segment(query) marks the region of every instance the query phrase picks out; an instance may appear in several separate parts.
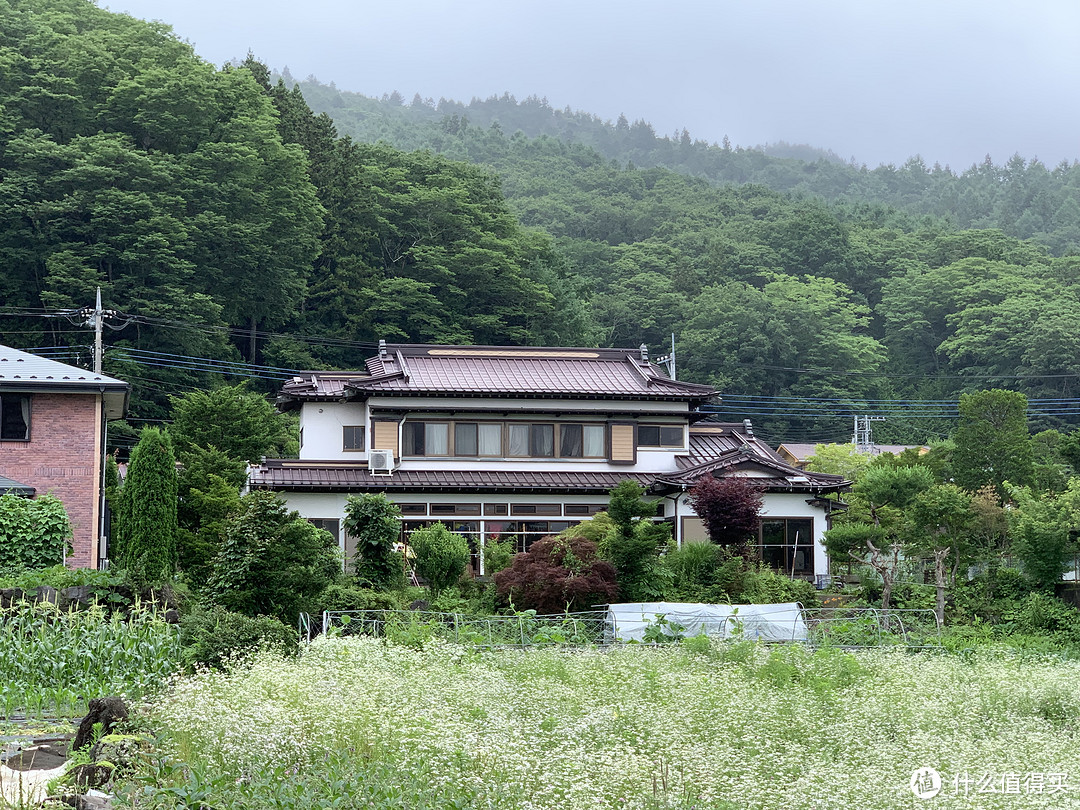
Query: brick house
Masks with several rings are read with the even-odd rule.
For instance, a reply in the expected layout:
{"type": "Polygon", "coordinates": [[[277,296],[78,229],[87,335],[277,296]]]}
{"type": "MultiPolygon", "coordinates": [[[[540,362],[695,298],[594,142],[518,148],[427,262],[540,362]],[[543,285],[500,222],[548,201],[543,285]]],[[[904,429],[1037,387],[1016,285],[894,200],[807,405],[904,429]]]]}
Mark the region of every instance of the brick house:
{"type": "Polygon", "coordinates": [[[278,407],[300,410],[300,459],[270,459],[250,470],[249,488],[277,491],[301,514],[334,534],[347,557],[354,551],[341,529],[348,494],[382,491],[402,509],[403,532],[441,521],[470,540],[474,573],[483,574],[483,546],[490,538],[512,538],[520,551],[547,534],[557,532],[606,508],[608,492],[622,480],[633,479],[657,499],[657,519],[669,521],[678,544],[705,539],[702,523],[689,504],[687,492],[701,475],[749,477],[760,483],[765,491],[759,542],[763,559],[794,576],[819,581],[829,572],[822,539],[835,501],[824,497],[848,488],[842,477],[810,473],[786,463],[754,434],[750,424],[709,422],[708,406],[719,394],[711,387],[670,379],[640,350],[382,344],[363,370],[350,372],[308,372],[284,384],[278,407]]]}
{"type": "Polygon", "coordinates": [[[71,566],[97,568],[102,550],[102,485],[106,422],[124,416],[130,388],[126,382],[0,345],[0,475],[37,494],[52,493],[62,501],[73,526],[73,552],[66,562],[71,566]]]}

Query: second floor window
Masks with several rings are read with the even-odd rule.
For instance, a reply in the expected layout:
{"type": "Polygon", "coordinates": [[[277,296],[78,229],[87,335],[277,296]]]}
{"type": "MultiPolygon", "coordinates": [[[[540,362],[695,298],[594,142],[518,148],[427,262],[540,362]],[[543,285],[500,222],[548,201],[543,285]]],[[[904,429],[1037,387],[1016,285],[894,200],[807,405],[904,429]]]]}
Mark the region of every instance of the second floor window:
{"type": "Polygon", "coordinates": [[[365,426],[343,426],[343,450],[348,451],[362,451],[366,449],[365,440],[365,426]]]}
{"type": "Polygon", "coordinates": [[[591,458],[600,459],[605,457],[607,429],[604,424],[573,423],[489,422],[462,422],[409,421],[403,427],[403,456],[425,456],[543,458],[591,458]]]}
{"type": "Polygon", "coordinates": [[[449,439],[450,435],[450,424],[446,422],[407,422],[404,426],[403,432],[404,444],[403,455],[429,456],[443,456],[450,455],[449,439]]]}
{"type": "Polygon", "coordinates": [[[684,432],[682,426],[644,425],[638,425],[638,446],[647,447],[684,447],[684,432]]]}
{"type": "Polygon", "coordinates": [[[30,437],[30,410],[31,396],[27,394],[2,394],[0,398],[0,439],[4,440],[27,441],[30,437]]]}

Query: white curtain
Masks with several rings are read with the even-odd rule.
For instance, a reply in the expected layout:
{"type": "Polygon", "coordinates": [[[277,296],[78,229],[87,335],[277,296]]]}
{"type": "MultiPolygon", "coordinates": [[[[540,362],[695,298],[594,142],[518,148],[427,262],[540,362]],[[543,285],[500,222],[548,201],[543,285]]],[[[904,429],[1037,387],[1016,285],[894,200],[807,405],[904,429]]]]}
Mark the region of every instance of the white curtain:
{"type": "Polygon", "coordinates": [[[529,456],[529,439],[530,425],[526,424],[511,424],[508,426],[509,444],[509,456],[529,456]]]}
{"type": "Polygon", "coordinates": [[[425,455],[447,455],[449,451],[449,425],[444,423],[427,423],[425,434],[425,455]]]}
{"type": "Polygon", "coordinates": [[[486,456],[502,456],[502,426],[498,424],[481,424],[478,426],[479,438],[479,455],[486,456]]]}
{"type": "Polygon", "coordinates": [[[603,457],[605,454],[605,427],[602,425],[584,425],[584,455],[587,457],[603,457]]]}
{"type": "Polygon", "coordinates": [[[21,411],[24,428],[24,439],[29,439],[30,421],[30,410],[31,396],[24,396],[21,400],[21,411]]]}

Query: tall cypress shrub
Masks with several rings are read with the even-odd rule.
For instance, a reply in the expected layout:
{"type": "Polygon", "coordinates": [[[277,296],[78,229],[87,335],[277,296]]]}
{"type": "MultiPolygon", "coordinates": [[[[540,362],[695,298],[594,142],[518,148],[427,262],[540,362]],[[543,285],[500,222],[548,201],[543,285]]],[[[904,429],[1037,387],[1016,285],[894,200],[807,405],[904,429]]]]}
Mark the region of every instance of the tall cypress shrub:
{"type": "Polygon", "coordinates": [[[126,481],[123,488],[124,522],[119,562],[137,579],[148,584],[163,582],[175,574],[177,562],[177,503],[178,481],[173,450],[168,434],[155,427],[147,427],[141,432],[139,442],[131,454],[126,481]]]}

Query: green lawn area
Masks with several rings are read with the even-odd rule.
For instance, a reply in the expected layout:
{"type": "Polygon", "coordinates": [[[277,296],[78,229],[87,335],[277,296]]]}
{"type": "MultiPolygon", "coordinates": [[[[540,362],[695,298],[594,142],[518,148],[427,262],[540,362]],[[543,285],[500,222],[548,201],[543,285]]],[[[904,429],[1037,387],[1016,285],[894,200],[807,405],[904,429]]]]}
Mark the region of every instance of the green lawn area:
{"type": "Polygon", "coordinates": [[[264,655],[227,673],[208,671],[180,680],[150,707],[152,723],[166,733],[163,743],[174,765],[161,762],[143,776],[161,788],[175,783],[181,795],[158,792],[138,806],[176,807],[201,800],[214,807],[497,808],[772,808],[779,810],[874,810],[878,808],[1080,808],[1080,663],[987,652],[966,656],[886,650],[850,652],[734,643],[708,645],[701,639],[670,647],[623,646],[609,649],[484,651],[431,641],[421,650],[367,638],[318,640],[298,659],[264,655]],[[930,766],[942,774],[942,792],[934,799],[917,799],[909,786],[914,770],[930,766]]]}

